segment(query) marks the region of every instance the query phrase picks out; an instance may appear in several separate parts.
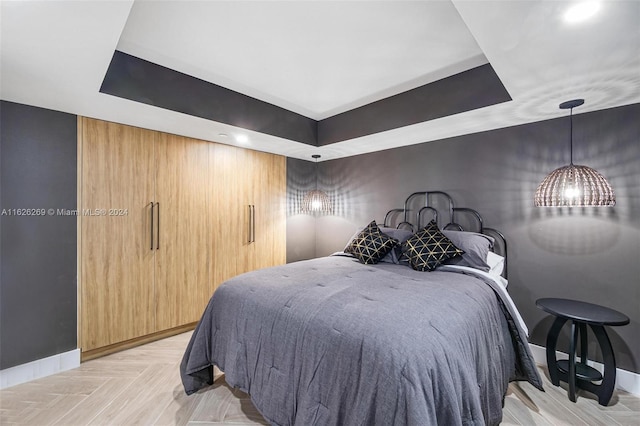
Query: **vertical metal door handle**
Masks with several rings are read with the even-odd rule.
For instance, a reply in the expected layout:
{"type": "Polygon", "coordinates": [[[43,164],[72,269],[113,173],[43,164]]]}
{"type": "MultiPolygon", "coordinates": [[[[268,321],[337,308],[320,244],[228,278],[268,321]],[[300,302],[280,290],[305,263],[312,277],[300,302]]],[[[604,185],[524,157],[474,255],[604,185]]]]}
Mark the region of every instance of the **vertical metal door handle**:
{"type": "Polygon", "coordinates": [[[252,242],[252,206],[248,204],[248,219],[247,226],[248,224],[247,232],[248,230],[247,238],[247,242],[250,243],[252,242]]]}
{"type": "Polygon", "coordinates": [[[153,238],[154,230],[154,203],[152,202],[150,203],[151,207],[151,211],[150,209],[151,214],[150,221],[150,236],[151,244],[150,248],[153,252],[154,248],[154,236],[153,238]]]}
{"type": "Polygon", "coordinates": [[[254,242],[255,242],[255,205],[252,205],[251,207],[252,211],[251,218],[252,225],[251,230],[251,241],[254,242]]]}
{"type": "Polygon", "coordinates": [[[159,250],[160,232],[160,206],[159,202],[156,203],[157,207],[157,231],[156,246],[156,250],[159,250]]]}

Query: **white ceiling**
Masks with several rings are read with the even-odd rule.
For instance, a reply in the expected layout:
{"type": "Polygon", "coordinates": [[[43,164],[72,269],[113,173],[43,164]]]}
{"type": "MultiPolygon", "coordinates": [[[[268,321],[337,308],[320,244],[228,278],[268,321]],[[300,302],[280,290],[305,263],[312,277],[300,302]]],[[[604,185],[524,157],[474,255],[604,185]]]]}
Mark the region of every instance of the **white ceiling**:
{"type": "Polygon", "coordinates": [[[640,1],[603,1],[598,14],[581,23],[568,24],[561,18],[573,1],[295,1],[1,1],[1,99],[214,141],[238,145],[233,136],[248,135],[247,147],[303,159],[320,152],[324,160],[558,117],[567,113],[558,109],[559,102],[579,97],[587,101],[575,114],[640,102],[640,1]],[[512,101],[318,148],[99,93],[99,89],[112,56],[116,49],[271,103],[317,120],[489,62],[511,95],[512,101]]]}
{"type": "Polygon", "coordinates": [[[451,2],[212,2],[137,2],[132,8],[118,44],[118,50],[231,89],[318,120],[328,117],[486,63],[486,59],[451,2]]]}

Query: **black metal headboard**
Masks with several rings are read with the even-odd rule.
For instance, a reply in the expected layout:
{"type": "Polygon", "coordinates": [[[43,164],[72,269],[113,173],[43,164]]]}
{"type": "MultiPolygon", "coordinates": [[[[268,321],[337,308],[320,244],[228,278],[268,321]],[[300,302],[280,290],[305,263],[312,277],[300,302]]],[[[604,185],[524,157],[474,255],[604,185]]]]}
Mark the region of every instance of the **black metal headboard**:
{"type": "Polygon", "coordinates": [[[383,226],[409,229],[414,232],[426,225],[432,219],[436,221],[441,229],[450,229],[475,232],[491,236],[496,240],[493,251],[505,258],[505,263],[503,275],[507,279],[507,242],[505,236],[498,230],[484,226],[483,219],[479,212],[473,209],[464,207],[455,207],[453,200],[450,195],[442,191],[421,191],[413,193],[406,198],[403,208],[391,209],[386,213],[383,226]]]}

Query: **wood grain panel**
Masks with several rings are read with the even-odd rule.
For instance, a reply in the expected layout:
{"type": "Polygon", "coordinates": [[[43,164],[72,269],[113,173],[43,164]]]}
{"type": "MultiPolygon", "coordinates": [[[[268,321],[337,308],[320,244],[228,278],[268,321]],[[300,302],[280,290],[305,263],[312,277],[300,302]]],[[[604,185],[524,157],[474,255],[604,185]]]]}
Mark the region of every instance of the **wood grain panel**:
{"type": "Polygon", "coordinates": [[[120,342],[110,345],[101,347],[81,353],[81,362],[83,362],[102,357],[152,342],[192,330],[196,327],[197,322],[183,325],[166,330],[161,330],[154,333],[148,334],[129,340],[120,342]]]}
{"type": "Polygon", "coordinates": [[[261,268],[286,263],[286,157],[212,143],[211,150],[216,197],[214,202],[216,214],[212,220],[214,237],[213,274],[216,286],[235,275],[261,268]],[[254,206],[255,216],[255,241],[249,242],[250,236],[249,225],[250,219],[249,206],[254,206]]]}
{"type": "Polygon", "coordinates": [[[82,127],[82,202],[81,209],[82,219],[81,338],[81,349],[85,351],[148,334],[155,330],[153,296],[154,252],[150,250],[150,203],[154,198],[153,173],[154,133],[146,130],[85,118],[82,127]],[[113,214],[109,209],[121,209],[118,214],[113,214]]]}
{"type": "Polygon", "coordinates": [[[272,171],[273,176],[271,189],[270,206],[269,210],[272,214],[269,221],[269,227],[273,234],[271,250],[273,254],[272,265],[281,265],[286,263],[286,226],[287,180],[286,157],[280,156],[272,155],[272,171]]]}
{"type": "Polygon", "coordinates": [[[243,167],[240,163],[242,150],[232,146],[217,144],[210,144],[210,173],[212,181],[212,190],[213,198],[212,205],[213,213],[209,216],[212,229],[212,253],[210,267],[210,275],[212,279],[211,293],[222,283],[238,274],[238,258],[242,249],[242,243],[246,236],[246,217],[242,209],[245,204],[241,186],[241,178],[240,174],[243,167]]]}
{"type": "Polygon", "coordinates": [[[162,330],[199,320],[211,295],[209,282],[208,263],[210,258],[211,236],[209,215],[213,213],[209,207],[213,189],[210,179],[209,166],[209,143],[169,134],[159,133],[157,137],[156,154],[156,189],[159,217],[159,247],[156,252],[156,330],[162,330]]]}
{"type": "Polygon", "coordinates": [[[285,229],[286,159],[280,156],[89,119],[83,119],[80,128],[82,132],[82,209],[126,209],[127,215],[83,216],[81,244],[81,329],[83,354],[94,356],[124,347],[141,338],[198,321],[211,295],[221,283],[241,273],[286,262],[285,229]],[[249,205],[255,208],[255,241],[249,242],[249,205]]]}
{"type": "Polygon", "coordinates": [[[253,267],[257,269],[276,265],[285,264],[286,258],[286,157],[263,153],[256,153],[253,164],[254,168],[253,198],[256,206],[256,238],[254,243],[255,257],[253,267]]]}
{"type": "MultiPolygon", "coordinates": [[[[238,152],[239,180],[238,194],[240,202],[238,215],[241,219],[240,229],[241,233],[240,247],[239,254],[237,258],[237,264],[238,274],[248,272],[256,269],[256,244],[250,241],[250,213],[249,206],[256,206],[256,200],[255,195],[258,191],[257,187],[261,185],[258,179],[259,160],[259,153],[255,151],[242,149],[238,152]]],[[[261,229],[258,218],[256,216],[256,236],[260,233],[261,229]]],[[[259,215],[258,210],[255,215],[259,215]]]]}

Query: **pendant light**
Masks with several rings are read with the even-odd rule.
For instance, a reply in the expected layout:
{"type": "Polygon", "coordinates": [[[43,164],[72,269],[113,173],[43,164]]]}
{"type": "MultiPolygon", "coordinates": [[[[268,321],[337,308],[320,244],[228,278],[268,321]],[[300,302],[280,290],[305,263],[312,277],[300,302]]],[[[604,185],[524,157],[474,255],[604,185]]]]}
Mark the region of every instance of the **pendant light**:
{"type": "Polygon", "coordinates": [[[614,206],[616,201],[614,191],[605,177],[596,170],[586,166],[573,164],[573,135],[572,112],[574,108],[584,104],[583,98],[564,102],[559,105],[559,109],[570,109],[570,164],[557,169],[548,174],[537,188],[534,199],[535,206],[539,207],[546,206],[614,206]]]}
{"type": "Polygon", "coordinates": [[[301,210],[306,213],[321,212],[327,213],[332,211],[332,203],[327,193],[318,189],[318,169],[317,162],[321,155],[315,154],[311,156],[315,161],[315,174],[316,180],[315,189],[306,193],[302,201],[301,210]]]}

